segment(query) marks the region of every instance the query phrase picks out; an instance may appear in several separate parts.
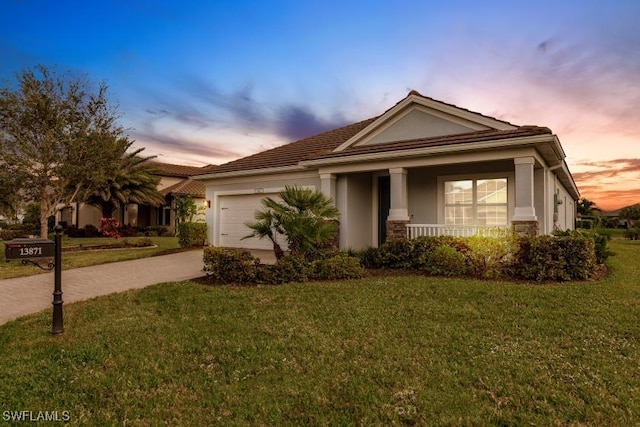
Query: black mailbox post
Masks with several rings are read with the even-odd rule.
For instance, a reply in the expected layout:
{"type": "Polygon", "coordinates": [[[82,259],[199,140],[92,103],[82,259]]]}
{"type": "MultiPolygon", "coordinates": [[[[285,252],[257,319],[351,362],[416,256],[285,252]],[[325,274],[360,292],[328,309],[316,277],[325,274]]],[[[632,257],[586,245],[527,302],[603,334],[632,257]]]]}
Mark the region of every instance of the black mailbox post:
{"type": "Polygon", "coordinates": [[[29,263],[44,269],[48,269],[55,268],[54,273],[53,311],[52,326],[52,335],[61,334],[64,330],[63,321],[61,281],[61,276],[62,228],[59,224],[54,228],[55,234],[55,242],[47,239],[15,239],[5,242],[5,259],[7,262],[18,259],[22,260],[23,264],[29,263]],[[53,263],[49,262],[49,267],[45,268],[41,266],[36,262],[31,260],[35,258],[54,258],[53,263]]]}

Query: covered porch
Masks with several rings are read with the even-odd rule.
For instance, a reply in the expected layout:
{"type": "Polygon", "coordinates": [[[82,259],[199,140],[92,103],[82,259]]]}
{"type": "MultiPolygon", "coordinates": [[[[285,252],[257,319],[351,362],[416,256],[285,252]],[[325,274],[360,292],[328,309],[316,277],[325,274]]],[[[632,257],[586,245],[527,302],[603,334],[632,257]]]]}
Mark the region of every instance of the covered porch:
{"type": "MultiPolygon", "coordinates": [[[[341,169],[335,168],[328,174],[326,170],[320,172],[321,190],[333,198],[341,214],[340,247],[354,249],[380,245],[390,238],[447,235],[464,237],[473,235],[498,236],[513,228],[518,232],[532,235],[549,233],[555,228],[573,228],[573,220],[572,199],[543,160],[533,154],[483,161],[449,161],[438,164],[436,159],[402,167],[377,168],[373,170],[353,170],[355,165],[341,169]],[[563,207],[562,200],[569,199],[563,207]]],[[[362,169],[372,165],[357,165],[362,169]]]]}

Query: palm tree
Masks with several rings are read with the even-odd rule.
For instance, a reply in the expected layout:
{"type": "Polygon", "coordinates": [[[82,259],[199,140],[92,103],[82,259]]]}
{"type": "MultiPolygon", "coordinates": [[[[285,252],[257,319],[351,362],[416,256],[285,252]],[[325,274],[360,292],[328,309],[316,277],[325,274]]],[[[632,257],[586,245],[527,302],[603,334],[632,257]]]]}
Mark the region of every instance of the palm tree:
{"type": "Polygon", "coordinates": [[[137,150],[122,157],[114,169],[112,175],[108,177],[101,183],[88,190],[85,194],[85,202],[99,208],[104,218],[111,218],[116,209],[129,203],[147,204],[158,206],[165,202],[164,197],[157,190],[160,178],[154,174],[154,166],[146,162],[153,157],[139,157],[138,155],[141,150],[137,150]]]}
{"type": "Polygon", "coordinates": [[[319,251],[328,247],[332,242],[338,231],[338,224],[339,212],[335,207],[332,200],[321,192],[296,186],[287,186],[278,195],[282,201],[277,201],[269,197],[262,200],[265,209],[256,212],[255,216],[256,222],[245,223],[253,232],[244,238],[256,237],[260,238],[267,237],[274,243],[274,251],[278,257],[280,248],[275,239],[275,233],[284,234],[290,253],[295,256],[311,257],[319,251]]]}
{"type": "Polygon", "coordinates": [[[282,234],[283,230],[279,226],[275,219],[273,211],[269,209],[261,211],[259,210],[254,213],[255,220],[256,221],[244,224],[252,230],[252,233],[242,238],[241,240],[247,239],[253,237],[263,238],[266,237],[272,242],[274,252],[276,259],[280,259],[284,256],[284,252],[276,240],[276,233],[282,234]]]}
{"type": "Polygon", "coordinates": [[[589,216],[593,215],[593,210],[600,210],[596,205],[596,203],[590,200],[583,197],[578,201],[577,206],[577,213],[582,216],[589,216]]]}

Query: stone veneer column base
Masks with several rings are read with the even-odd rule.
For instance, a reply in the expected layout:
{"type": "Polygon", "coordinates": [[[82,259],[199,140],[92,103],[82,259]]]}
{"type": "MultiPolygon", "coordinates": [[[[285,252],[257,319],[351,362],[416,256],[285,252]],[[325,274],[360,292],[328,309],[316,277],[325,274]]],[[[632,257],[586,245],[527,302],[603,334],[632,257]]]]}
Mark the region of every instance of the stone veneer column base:
{"type": "Polygon", "coordinates": [[[539,225],[538,221],[512,221],[512,226],[515,233],[520,235],[533,236],[537,236],[539,233],[539,225]]]}
{"type": "Polygon", "coordinates": [[[411,222],[408,220],[386,220],[386,238],[388,239],[407,238],[407,230],[406,225],[411,222]]]}

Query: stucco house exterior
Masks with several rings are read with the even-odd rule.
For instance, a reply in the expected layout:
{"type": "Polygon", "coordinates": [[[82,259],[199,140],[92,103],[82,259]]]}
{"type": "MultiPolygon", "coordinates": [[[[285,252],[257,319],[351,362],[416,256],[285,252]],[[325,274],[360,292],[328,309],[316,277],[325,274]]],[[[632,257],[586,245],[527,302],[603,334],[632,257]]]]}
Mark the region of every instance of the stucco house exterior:
{"type": "MultiPolygon", "coordinates": [[[[117,209],[112,216],[122,223],[136,227],[157,226],[175,227],[175,213],[171,208],[174,198],[178,196],[191,196],[198,206],[203,206],[203,212],[198,219],[204,219],[204,212],[207,208],[205,196],[205,188],[203,182],[190,179],[189,177],[210,170],[211,166],[197,167],[151,161],[156,171],[155,175],[161,178],[157,188],[165,198],[165,204],[158,207],[132,203],[117,209]]],[[[94,206],[84,203],[74,203],[69,206],[61,207],[56,216],[57,223],[61,221],[69,225],[74,225],[81,229],[89,224],[100,228],[101,211],[94,206]]]]}
{"type": "Polygon", "coordinates": [[[263,197],[277,193],[287,185],[296,185],[320,190],[332,198],[341,213],[339,243],[341,248],[361,248],[378,245],[391,237],[443,234],[467,235],[496,227],[514,227],[519,233],[546,234],[556,229],[574,229],[575,207],[579,192],[565,161],[565,154],[558,138],[546,127],[517,125],[432,99],[412,90],[408,95],[381,115],[220,165],[206,173],[193,177],[206,185],[206,198],[212,204],[207,216],[210,243],[216,246],[270,249],[270,242],[253,238],[242,240],[249,232],[244,223],[251,220],[263,197]]]}

